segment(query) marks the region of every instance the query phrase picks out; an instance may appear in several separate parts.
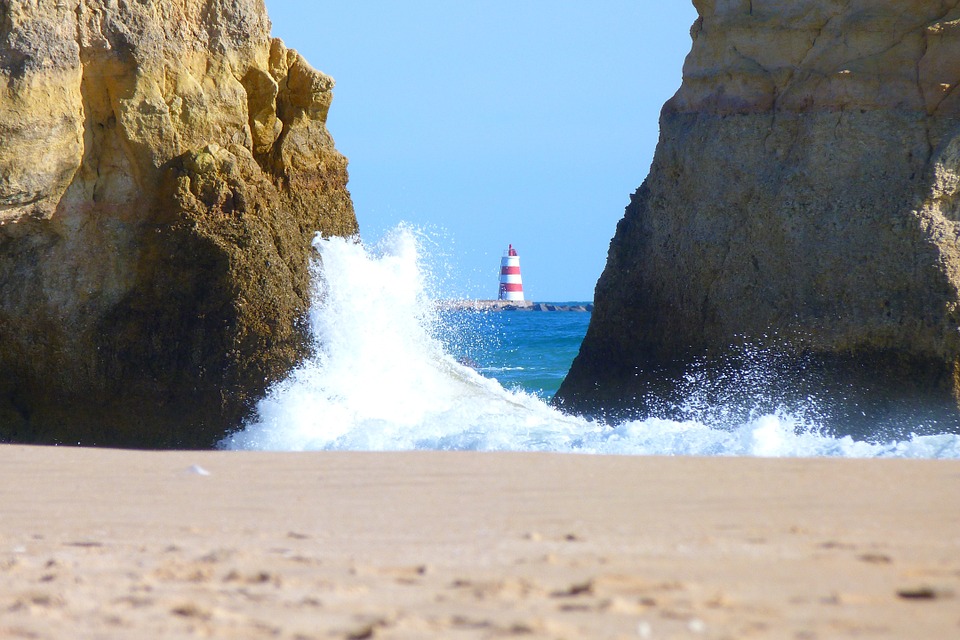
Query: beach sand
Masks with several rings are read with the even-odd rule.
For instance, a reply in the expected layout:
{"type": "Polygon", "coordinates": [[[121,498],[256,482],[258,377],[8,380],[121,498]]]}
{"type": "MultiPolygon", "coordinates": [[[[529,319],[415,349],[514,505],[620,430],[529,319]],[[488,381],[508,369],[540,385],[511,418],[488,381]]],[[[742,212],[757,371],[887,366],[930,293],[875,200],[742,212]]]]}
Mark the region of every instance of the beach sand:
{"type": "Polygon", "coordinates": [[[0,453],[0,638],[595,638],[960,638],[960,461],[612,457],[577,455],[432,452],[372,453],[146,452],[2,445],[0,453]]]}

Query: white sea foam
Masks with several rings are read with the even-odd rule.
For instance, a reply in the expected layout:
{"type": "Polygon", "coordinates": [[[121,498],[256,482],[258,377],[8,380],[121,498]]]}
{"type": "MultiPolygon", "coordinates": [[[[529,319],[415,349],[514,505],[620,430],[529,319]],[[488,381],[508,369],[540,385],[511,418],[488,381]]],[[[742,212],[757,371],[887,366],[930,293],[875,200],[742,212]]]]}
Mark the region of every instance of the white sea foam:
{"type": "MultiPolygon", "coordinates": [[[[315,242],[324,268],[316,274],[317,303],[310,316],[318,352],[273,389],[258,407],[256,419],[220,444],[225,448],[275,450],[398,450],[421,449],[508,450],[657,455],[723,455],[960,458],[960,436],[949,434],[918,436],[887,443],[868,443],[822,434],[804,418],[778,413],[751,418],[740,424],[718,424],[709,419],[682,422],[653,418],[626,422],[614,427],[560,413],[535,395],[504,389],[499,383],[460,363],[444,349],[436,334],[450,329],[438,322],[425,284],[429,279],[421,262],[416,234],[402,226],[369,249],[355,240],[319,239],[315,242]]],[[[722,416],[722,410],[707,412],[722,416]]]]}

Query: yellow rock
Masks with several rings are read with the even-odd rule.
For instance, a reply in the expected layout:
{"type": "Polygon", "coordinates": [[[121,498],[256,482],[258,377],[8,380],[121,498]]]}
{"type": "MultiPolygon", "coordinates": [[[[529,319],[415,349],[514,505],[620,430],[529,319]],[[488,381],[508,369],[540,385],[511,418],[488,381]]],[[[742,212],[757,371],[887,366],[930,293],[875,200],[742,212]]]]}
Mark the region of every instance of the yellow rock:
{"type": "Polygon", "coordinates": [[[337,151],[325,125],[334,82],[272,37],[263,1],[155,0],[118,4],[104,0],[0,2],[0,286],[0,439],[137,446],[208,446],[239,421],[255,399],[304,355],[308,342],[298,325],[310,302],[308,265],[313,234],[350,235],[358,230],[347,186],[346,159],[337,151]]]}
{"type": "Polygon", "coordinates": [[[940,423],[940,430],[960,428],[960,315],[960,94],[952,89],[960,83],[960,7],[934,0],[841,2],[834,0],[695,0],[699,12],[679,91],[662,109],[660,142],[648,177],[634,195],[618,228],[598,288],[589,334],[556,400],[572,410],[647,415],[653,405],[683,407],[688,396],[715,398],[735,420],[787,408],[807,410],[814,404],[841,428],[863,420],[873,428],[940,423]]]}

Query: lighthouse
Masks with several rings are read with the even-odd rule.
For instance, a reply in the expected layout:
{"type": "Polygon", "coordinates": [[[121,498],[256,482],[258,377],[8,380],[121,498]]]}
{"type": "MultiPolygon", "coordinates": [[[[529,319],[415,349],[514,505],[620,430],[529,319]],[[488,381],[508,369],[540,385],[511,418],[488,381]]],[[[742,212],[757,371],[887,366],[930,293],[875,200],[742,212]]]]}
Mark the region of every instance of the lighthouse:
{"type": "Polygon", "coordinates": [[[501,264],[499,282],[499,292],[498,299],[510,301],[523,301],[524,298],[520,268],[519,256],[511,243],[501,260],[501,264]]]}

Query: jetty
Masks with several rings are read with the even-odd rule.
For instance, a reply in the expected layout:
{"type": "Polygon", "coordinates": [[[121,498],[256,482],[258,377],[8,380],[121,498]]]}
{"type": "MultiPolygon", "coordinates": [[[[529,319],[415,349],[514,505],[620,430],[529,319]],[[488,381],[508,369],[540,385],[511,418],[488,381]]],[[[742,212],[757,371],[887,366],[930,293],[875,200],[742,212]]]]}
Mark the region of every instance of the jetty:
{"type": "Polygon", "coordinates": [[[438,309],[446,311],[462,311],[495,312],[507,311],[550,312],[562,311],[567,312],[593,312],[593,302],[575,303],[559,303],[537,302],[522,300],[518,301],[504,300],[441,300],[436,303],[438,309]]]}

